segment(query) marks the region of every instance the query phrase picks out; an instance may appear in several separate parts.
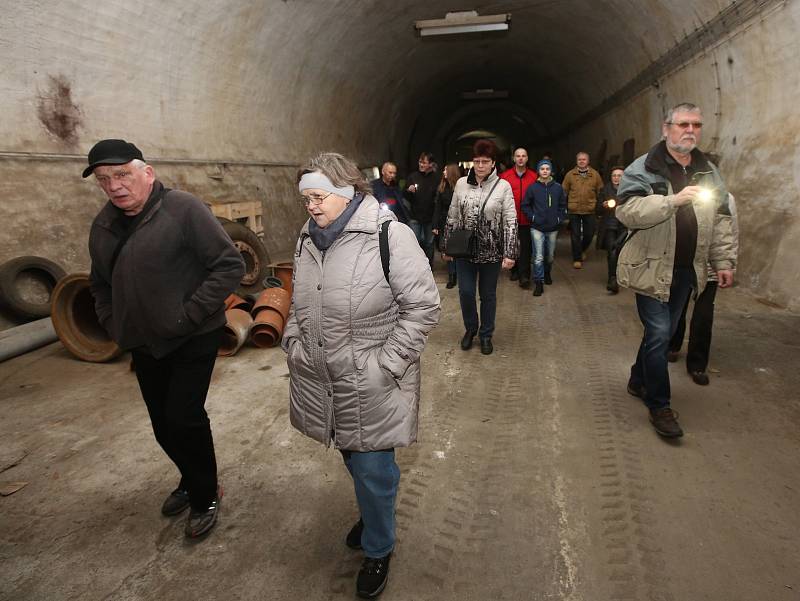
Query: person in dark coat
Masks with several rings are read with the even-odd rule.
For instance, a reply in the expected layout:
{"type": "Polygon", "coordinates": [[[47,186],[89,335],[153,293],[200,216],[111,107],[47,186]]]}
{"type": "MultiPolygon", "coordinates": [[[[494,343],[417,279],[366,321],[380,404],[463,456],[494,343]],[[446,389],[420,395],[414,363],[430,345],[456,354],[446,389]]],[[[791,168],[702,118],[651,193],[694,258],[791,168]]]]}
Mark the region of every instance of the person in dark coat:
{"type": "Polygon", "coordinates": [[[626,235],[627,229],[620,223],[615,214],[617,201],[617,189],[625,168],[616,166],[611,169],[610,181],[605,184],[598,198],[597,208],[600,224],[601,248],[607,249],[608,276],[606,289],[613,294],[619,293],[619,287],[616,278],[616,273],[620,239],[626,235]]]}
{"type": "MultiPolygon", "coordinates": [[[[453,163],[446,165],[442,174],[442,178],[437,190],[433,222],[434,226],[433,233],[437,236],[439,241],[440,251],[444,253],[444,248],[440,246],[443,239],[443,234],[446,224],[447,216],[451,202],[455,185],[461,176],[461,170],[458,164],[453,163]]],[[[451,289],[457,284],[456,265],[454,261],[447,261],[448,273],[448,280],[446,288],[451,289]]]]}
{"type": "Polygon", "coordinates": [[[397,168],[395,164],[391,162],[385,162],[381,168],[381,177],[372,181],[371,184],[373,194],[383,208],[391,210],[395,215],[398,220],[402,223],[408,224],[408,216],[404,207],[403,199],[403,195],[396,182],[397,168]]]}
{"type": "Polygon", "coordinates": [[[416,235],[418,242],[428,258],[431,265],[433,261],[433,216],[435,205],[435,198],[439,181],[437,173],[434,168],[433,155],[428,152],[422,152],[418,161],[418,171],[409,174],[406,183],[405,197],[410,207],[410,216],[409,225],[416,235]]]}

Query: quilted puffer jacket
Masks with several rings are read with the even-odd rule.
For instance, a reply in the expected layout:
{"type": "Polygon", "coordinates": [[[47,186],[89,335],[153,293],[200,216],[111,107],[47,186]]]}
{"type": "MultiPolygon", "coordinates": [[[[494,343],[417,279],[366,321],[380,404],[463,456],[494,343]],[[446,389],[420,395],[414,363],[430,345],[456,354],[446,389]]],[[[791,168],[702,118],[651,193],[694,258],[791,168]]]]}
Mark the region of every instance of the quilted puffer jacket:
{"type": "Polygon", "coordinates": [[[336,448],[354,451],[371,451],[407,446],[416,441],[420,392],[420,357],[430,332],[439,321],[440,299],[427,259],[410,228],[397,222],[390,211],[381,210],[374,197],[366,196],[340,235],[323,254],[309,238],[308,223],[302,229],[294,255],[294,286],[291,311],[285,327],[282,347],[286,351],[290,377],[290,422],[302,433],[327,445],[332,441],[336,448]],[[388,283],[383,271],[379,247],[379,223],[391,219],[388,232],[390,261],[388,283]]]}

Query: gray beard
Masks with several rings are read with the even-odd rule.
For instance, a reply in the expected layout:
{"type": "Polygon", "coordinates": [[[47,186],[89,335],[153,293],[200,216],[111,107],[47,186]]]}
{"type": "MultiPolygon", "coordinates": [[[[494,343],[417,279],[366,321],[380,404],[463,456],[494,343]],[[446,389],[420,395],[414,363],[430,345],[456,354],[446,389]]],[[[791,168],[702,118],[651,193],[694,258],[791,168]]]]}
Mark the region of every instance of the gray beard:
{"type": "Polygon", "coordinates": [[[696,144],[692,144],[689,146],[678,144],[671,144],[667,141],[667,145],[669,149],[674,151],[680,154],[686,155],[690,154],[692,150],[696,149],[696,144]]]}

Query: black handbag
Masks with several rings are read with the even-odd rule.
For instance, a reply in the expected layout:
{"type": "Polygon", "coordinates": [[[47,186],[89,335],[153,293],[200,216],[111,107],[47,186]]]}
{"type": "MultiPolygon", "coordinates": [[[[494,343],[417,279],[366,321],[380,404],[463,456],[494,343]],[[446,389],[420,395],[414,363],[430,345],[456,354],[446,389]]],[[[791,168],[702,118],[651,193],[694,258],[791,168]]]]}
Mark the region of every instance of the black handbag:
{"type": "MultiPolygon", "coordinates": [[[[477,229],[479,218],[474,228],[470,229],[462,228],[452,230],[448,237],[445,250],[445,254],[454,258],[461,258],[472,259],[477,255],[478,245],[478,236],[477,229]]],[[[494,185],[487,195],[481,207],[479,216],[482,215],[487,202],[499,182],[499,176],[494,185]]],[[[462,211],[462,223],[465,223],[465,217],[462,211]]]]}

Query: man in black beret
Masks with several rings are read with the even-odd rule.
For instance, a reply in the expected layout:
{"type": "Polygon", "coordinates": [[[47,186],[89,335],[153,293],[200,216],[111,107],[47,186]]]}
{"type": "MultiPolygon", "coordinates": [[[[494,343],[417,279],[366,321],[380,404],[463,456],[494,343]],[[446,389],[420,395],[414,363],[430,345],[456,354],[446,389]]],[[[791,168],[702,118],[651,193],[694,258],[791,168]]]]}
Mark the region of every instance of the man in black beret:
{"type": "Polygon", "coordinates": [[[208,532],[216,523],[222,489],[218,486],[215,453],[209,420],[204,405],[225,321],[223,300],[237,287],[244,273],[243,259],[208,207],[193,195],[164,187],[135,145],[124,140],[110,139],[98,142],[90,151],[83,177],[93,176],[109,200],[90,226],[89,249],[92,262],[90,280],[98,320],[122,349],[131,351],[138,382],[149,413],[155,438],[180,471],[180,482],[164,501],[161,511],[166,516],[177,515],[190,508],[184,534],[195,538],[208,532]]]}

